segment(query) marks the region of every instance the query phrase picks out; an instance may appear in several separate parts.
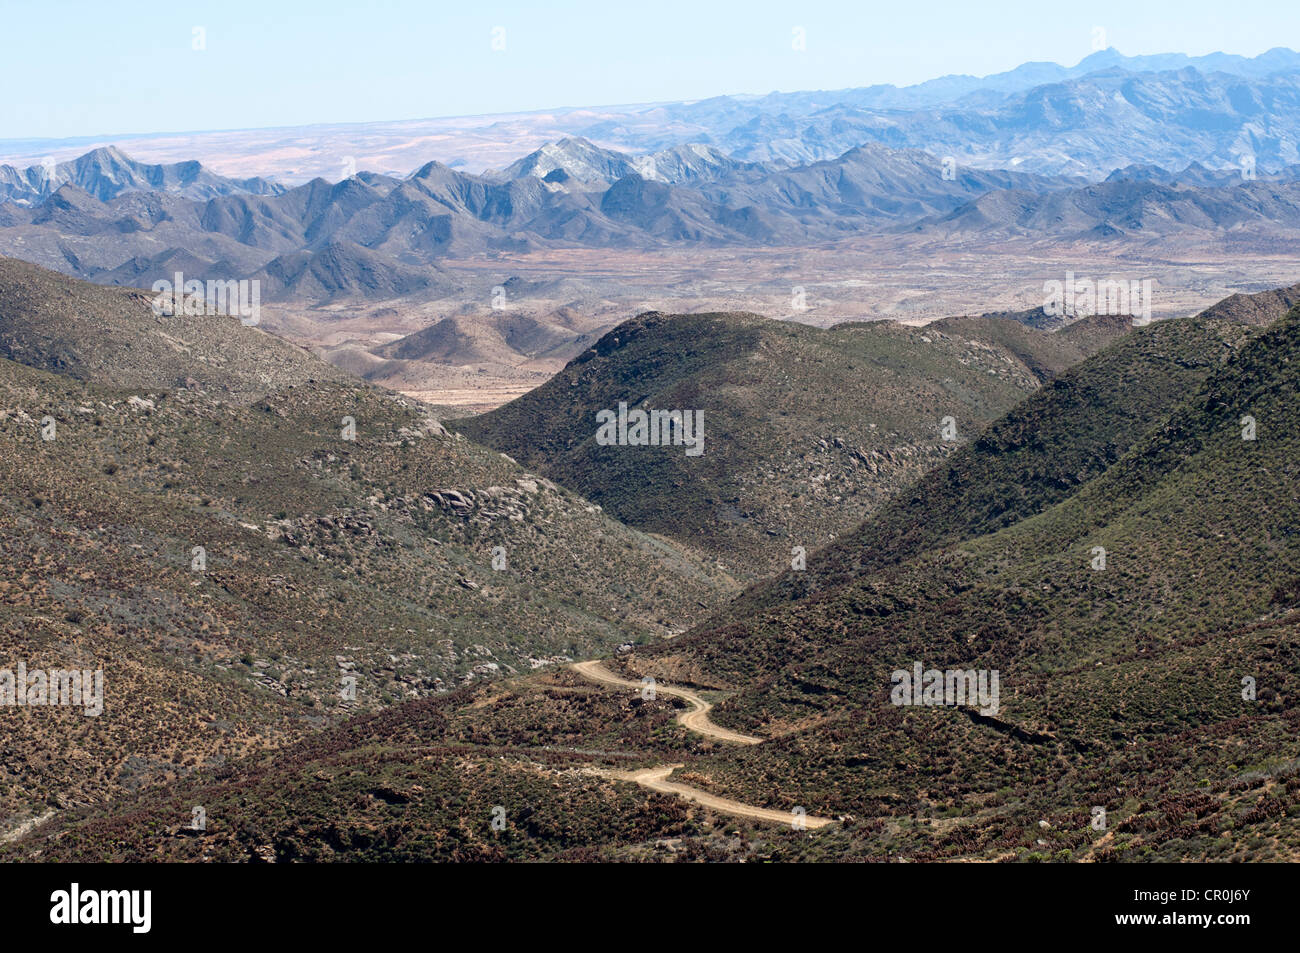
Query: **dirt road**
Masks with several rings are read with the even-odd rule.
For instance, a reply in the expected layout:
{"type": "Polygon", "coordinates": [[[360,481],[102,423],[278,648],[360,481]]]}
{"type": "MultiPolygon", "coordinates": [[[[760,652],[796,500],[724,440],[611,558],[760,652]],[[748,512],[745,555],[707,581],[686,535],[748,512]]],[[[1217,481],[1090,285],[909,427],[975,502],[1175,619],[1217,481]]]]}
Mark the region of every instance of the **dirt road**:
{"type": "MultiPolygon", "coordinates": [[[[812,830],[834,823],[833,819],[814,816],[803,816],[794,810],[786,812],[755,806],[713,795],[688,785],[667,780],[673,771],[683,765],[676,764],[632,771],[618,771],[610,769],[596,769],[596,773],[615,780],[630,781],[650,790],[673,795],[725,814],[782,824],[801,822],[805,829],[812,830]]],[[[734,732],[716,725],[707,716],[713,705],[695,693],[680,687],[656,683],[655,692],[681,698],[693,705],[692,709],[678,716],[677,722],[687,729],[716,740],[746,745],[761,744],[764,739],[734,732]]],[[[593,681],[615,687],[642,690],[642,684],[616,675],[604,667],[598,660],[573,664],[574,671],[593,681]]]]}
{"type": "Polygon", "coordinates": [[[725,814],[776,823],[793,825],[797,821],[802,823],[804,829],[813,830],[836,822],[830,818],[802,815],[795,810],[782,811],[758,807],[730,799],[716,796],[685,784],[667,780],[673,771],[682,765],[676,764],[640,770],[623,772],[610,770],[599,771],[603,776],[617,780],[632,781],[643,787],[660,793],[671,794],[725,814]]]}
{"type": "MultiPolygon", "coordinates": [[[[677,722],[687,729],[713,739],[737,744],[750,745],[762,743],[763,739],[731,731],[714,724],[707,715],[713,706],[698,695],[686,689],[656,682],[655,687],[656,693],[679,697],[693,705],[693,709],[678,715],[677,722]]],[[[613,686],[641,690],[643,684],[619,677],[608,670],[598,660],[586,661],[571,666],[584,677],[597,682],[613,686]]]]}

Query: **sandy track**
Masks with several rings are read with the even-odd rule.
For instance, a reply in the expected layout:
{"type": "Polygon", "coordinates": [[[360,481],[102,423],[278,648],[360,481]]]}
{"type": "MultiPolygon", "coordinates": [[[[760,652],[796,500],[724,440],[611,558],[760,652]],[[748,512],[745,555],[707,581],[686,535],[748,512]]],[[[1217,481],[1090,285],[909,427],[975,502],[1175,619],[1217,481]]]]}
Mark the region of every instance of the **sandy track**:
{"type": "MultiPolygon", "coordinates": [[[[713,739],[737,744],[750,745],[762,743],[764,739],[735,732],[716,725],[707,716],[713,705],[687,689],[656,682],[655,687],[656,693],[679,697],[693,705],[693,709],[678,715],[677,722],[687,729],[713,739]]],[[[641,690],[642,684],[622,678],[605,669],[598,659],[574,664],[573,668],[586,678],[607,685],[641,690]]]]}
{"type": "Polygon", "coordinates": [[[782,811],[759,807],[714,795],[688,785],[667,780],[672,772],[683,765],[676,764],[633,771],[620,772],[611,770],[601,771],[602,776],[617,780],[632,781],[643,787],[656,792],[673,795],[725,814],[781,824],[794,824],[797,819],[801,819],[805,829],[811,830],[835,823],[834,819],[809,815],[801,817],[794,811],[782,811]]]}

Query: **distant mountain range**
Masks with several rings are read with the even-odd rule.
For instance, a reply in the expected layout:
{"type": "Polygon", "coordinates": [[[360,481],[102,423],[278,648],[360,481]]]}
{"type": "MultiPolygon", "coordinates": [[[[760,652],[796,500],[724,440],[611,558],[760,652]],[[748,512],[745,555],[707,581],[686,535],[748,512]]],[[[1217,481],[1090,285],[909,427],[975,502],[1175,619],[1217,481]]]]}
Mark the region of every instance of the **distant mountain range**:
{"type": "Polygon", "coordinates": [[[1300,182],[1279,180],[1239,182],[1231,186],[1198,188],[1119,179],[1095,185],[1038,195],[1010,190],[986,194],[949,214],[927,220],[916,227],[947,234],[992,236],[1009,234],[1038,237],[1086,238],[1104,240],[1123,237],[1164,238],[1198,231],[1238,232],[1246,228],[1253,237],[1263,238],[1273,226],[1282,225],[1293,228],[1300,224],[1300,182]]]}
{"type": "MultiPolygon", "coordinates": [[[[1280,47],[1253,58],[1218,53],[1195,58],[1180,54],[1127,57],[1112,49],[1096,52],[1071,68],[1051,63],[1027,63],[1004,73],[984,77],[948,76],[905,88],[886,85],[831,91],[776,93],[758,97],[728,96],[660,106],[639,115],[680,137],[719,148],[737,160],[806,162],[833,158],[864,142],[922,150],[982,168],[1009,167],[1048,174],[1078,174],[1097,179],[1122,166],[1141,162],[1179,169],[1194,161],[1217,167],[1237,167],[1244,155],[1252,156],[1261,172],[1300,161],[1300,54],[1280,47]]],[[[653,135],[653,123],[616,124],[606,121],[576,130],[579,134],[623,148],[661,148],[669,142],[653,135]]]]}
{"type": "Polygon", "coordinates": [[[1215,167],[1238,167],[1245,155],[1263,172],[1300,161],[1300,71],[1289,54],[1276,60],[1280,68],[1257,76],[1203,71],[1192,67],[1158,72],[1132,72],[1119,66],[1006,92],[972,92],[964,99],[902,108],[861,105],[858,97],[842,94],[802,109],[749,107],[749,117],[703,104],[686,105],[672,115],[680,121],[692,117],[708,132],[704,140],[739,159],[806,161],[828,158],[869,140],[898,148],[917,148],[982,167],[1013,167],[1049,174],[1080,174],[1097,179],[1120,167],[1140,162],[1178,169],[1194,161],[1215,167]]]}
{"type": "Polygon", "coordinates": [[[1191,68],[1203,73],[1217,72],[1245,78],[1259,78],[1275,73],[1300,69],[1300,53],[1279,46],[1253,58],[1233,54],[1213,53],[1202,56],[1190,56],[1179,53],[1127,56],[1112,48],[1097,50],[1071,68],[1048,62],[1027,62],[1009,71],[978,77],[966,74],[952,74],[905,87],[886,84],[828,92],[773,93],[759,97],[720,97],[702,102],[747,101],[768,112],[811,113],[835,104],[864,108],[907,109],[958,103],[977,97],[987,103],[996,94],[1007,96],[1047,84],[1064,82],[1107,70],[1121,70],[1133,73],[1166,72],[1191,68]]]}
{"type": "Polygon", "coordinates": [[[596,122],[496,168],[476,173],[432,160],[405,177],[362,170],[339,181],[317,178],[289,189],[267,177],[227,178],[193,161],[165,164],[139,163],[115,147],[98,148],[72,161],[0,168],[0,252],[98,283],[146,286],[180,272],[197,279],[258,278],[268,299],[308,301],[447,297],[463,291],[465,279],[443,268],[451,260],[556,249],[652,250],[676,246],[809,246],[869,232],[898,231],[961,241],[1017,238],[1106,242],[1193,237],[1264,245],[1300,231],[1300,55],[1280,48],[1252,59],[1225,55],[1125,57],[1110,49],[1070,67],[1033,63],[984,79],[953,75],[915,86],[715,98],[639,109],[627,123],[596,122]]]}
{"type": "Polygon", "coordinates": [[[1192,164],[1178,173],[1147,165],[1128,165],[1094,185],[1081,178],[975,168],[917,150],[864,143],[830,159],[795,165],[782,161],[745,162],[703,145],[679,146],[646,156],[633,156],[568,137],[537,150],[500,171],[475,176],[432,161],[404,179],[364,171],[334,184],[320,178],[287,191],[261,180],[226,180],[191,162],[182,176],[175,167],[143,166],[116,150],[98,150],[62,167],[70,178],[45,198],[0,204],[0,252],[96,282],[146,287],[178,271],[199,280],[257,277],[267,297],[310,301],[448,296],[462,285],[442,264],[460,258],[558,248],[649,249],[696,244],[715,246],[807,245],[864,233],[894,230],[995,238],[1008,235],[1095,240],[1248,230],[1257,239],[1300,228],[1300,163],[1253,177],[1192,164]]]}
{"type": "MultiPolygon", "coordinates": [[[[652,248],[681,243],[752,245],[824,241],[898,222],[945,214],[990,191],[1012,189],[1032,196],[1077,183],[1025,173],[951,168],[924,153],[864,144],[833,160],[802,166],[736,161],[705,147],[685,146],[638,158],[598,147],[583,139],[566,139],[530,154],[498,174],[476,176],[430,162],[405,180],[364,172],[334,184],[319,179],[290,190],[247,191],[227,179],[220,194],[191,197],[183,190],[139,190],[138,164],[117,151],[101,150],[71,167],[95,172],[80,183],[68,181],[36,205],[0,204],[0,251],[99,282],[144,285],[172,275],[179,265],[193,278],[259,277],[268,295],[314,299],[445,294],[455,283],[432,265],[449,258],[557,247],[652,248]]],[[[192,192],[216,190],[219,179],[201,169],[190,179],[192,192]]]]}
{"type": "MultiPolygon", "coordinates": [[[[1103,178],[1113,170],[1136,163],[1178,169],[1196,161],[1212,169],[1237,168],[1244,155],[1252,156],[1262,174],[1299,161],[1296,109],[1300,54],[1279,47],[1253,58],[1217,53],[1196,57],[1176,53],[1129,58],[1112,49],[1095,52],[1072,67],[1034,61],[989,77],[946,76],[908,87],[878,85],[837,90],[718,96],[693,101],[551,110],[529,114],[201,133],[178,136],[130,135],[130,151],[165,163],[210,156],[228,170],[298,185],[317,177],[338,178],[345,157],[385,175],[403,176],[432,159],[464,172],[485,173],[511,165],[522,153],[568,137],[582,137],[602,147],[637,156],[688,146],[706,147],[739,161],[805,163],[833,158],[867,142],[952,157],[962,165],[1103,178]]],[[[102,142],[83,141],[0,141],[0,154],[36,169],[6,174],[9,190],[49,194],[41,161],[50,154],[66,157],[102,142]]],[[[538,161],[544,175],[555,169],[544,155],[538,161]]],[[[612,182],[618,170],[606,169],[600,175],[612,182]]],[[[56,175],[56,185],[77,180],[56,175]]]]}

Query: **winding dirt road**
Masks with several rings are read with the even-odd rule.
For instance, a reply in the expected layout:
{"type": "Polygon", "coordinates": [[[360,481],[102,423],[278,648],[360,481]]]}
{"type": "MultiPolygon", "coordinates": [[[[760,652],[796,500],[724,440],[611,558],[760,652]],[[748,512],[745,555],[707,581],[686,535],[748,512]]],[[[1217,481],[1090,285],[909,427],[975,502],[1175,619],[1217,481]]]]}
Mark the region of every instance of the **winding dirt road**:
{"type": "MultiPolygon", "coordinates": [[[[802,823],[803,828],[813,830],[836,822],[830,818],[800,815],[797,810],[785,812],[751,805],[714,795],[688,785],[667,780],[672,772],[683,765],[675,764],[633,771],[597,770],[600,775],[616,780],[631,781],[649,790],[676,796],[719,812],[741,817],[783,824],[802,823]]],[[[656,683],[655,692],[682,698],[695,707],[677,717],[677,722],[687,729],[716,740],[746,745],[761,744],[764,739],[731,731],[716,725],[707,717],[712,705],[697,694],[684,688],[656,683]]],[[[573,664],[573,669],[589,680],[610,686],[641,690],[641,683],[622,678],[609,671],[597,660],[573,664]]]]}
{"type": "MultiPolygon", "coordinates": [[[[679,697],[695,706],[691,711],[684,712],[677,717],[677,722],[688,729],[716,740],[745,745],[761,744],[764,739],[735,732],[716,725],[707,716],[713,705],[696,694],[686,689],[656,682],[655,687],[656,693],[679,697]]],[[[597,660],[573,664],[573,668],[583,676],[593,681],[613,686],[641,690],[643,684],[619,677],[608,670],[597,660]]]]}

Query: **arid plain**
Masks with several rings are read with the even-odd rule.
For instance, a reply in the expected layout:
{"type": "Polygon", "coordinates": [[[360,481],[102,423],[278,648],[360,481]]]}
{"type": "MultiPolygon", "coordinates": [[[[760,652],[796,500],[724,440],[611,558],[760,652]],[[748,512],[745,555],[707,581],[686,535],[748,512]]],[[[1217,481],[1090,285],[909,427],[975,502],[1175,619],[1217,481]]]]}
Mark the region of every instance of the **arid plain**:
{"type": "Polygon", "coordinates": [[[462,289],[448,298],[414,297],[390,301],[278,302],[264,307],[264,326],[310,348],[338,365],[433,404],[475,413],[494,408],[539,385],[611,328],[645,310],[679,313],[741,310],[825,328],[846,321],[892,320],[915,326],[950,316],[1023,311],[1044,305],[1044,283],[1067,277],[1150,281],[1153,320],[1190,316],[1230,295],[1290,285],[1300,268],[1287,236],[1250,233],[1201,240],[1078,242],[939,238],[898,233],[857,237],[815,247],[695,248],[648,251],[608,249],[554,249],[519,255],[501,254],[446,263],[462,289]],[[370,351],[448,319],[456,332],[438,351],[417,361],[379,362],[370,351]],[[554,335],[540,353],[497,327],[503,322],[543,324],[554,335]]]}

